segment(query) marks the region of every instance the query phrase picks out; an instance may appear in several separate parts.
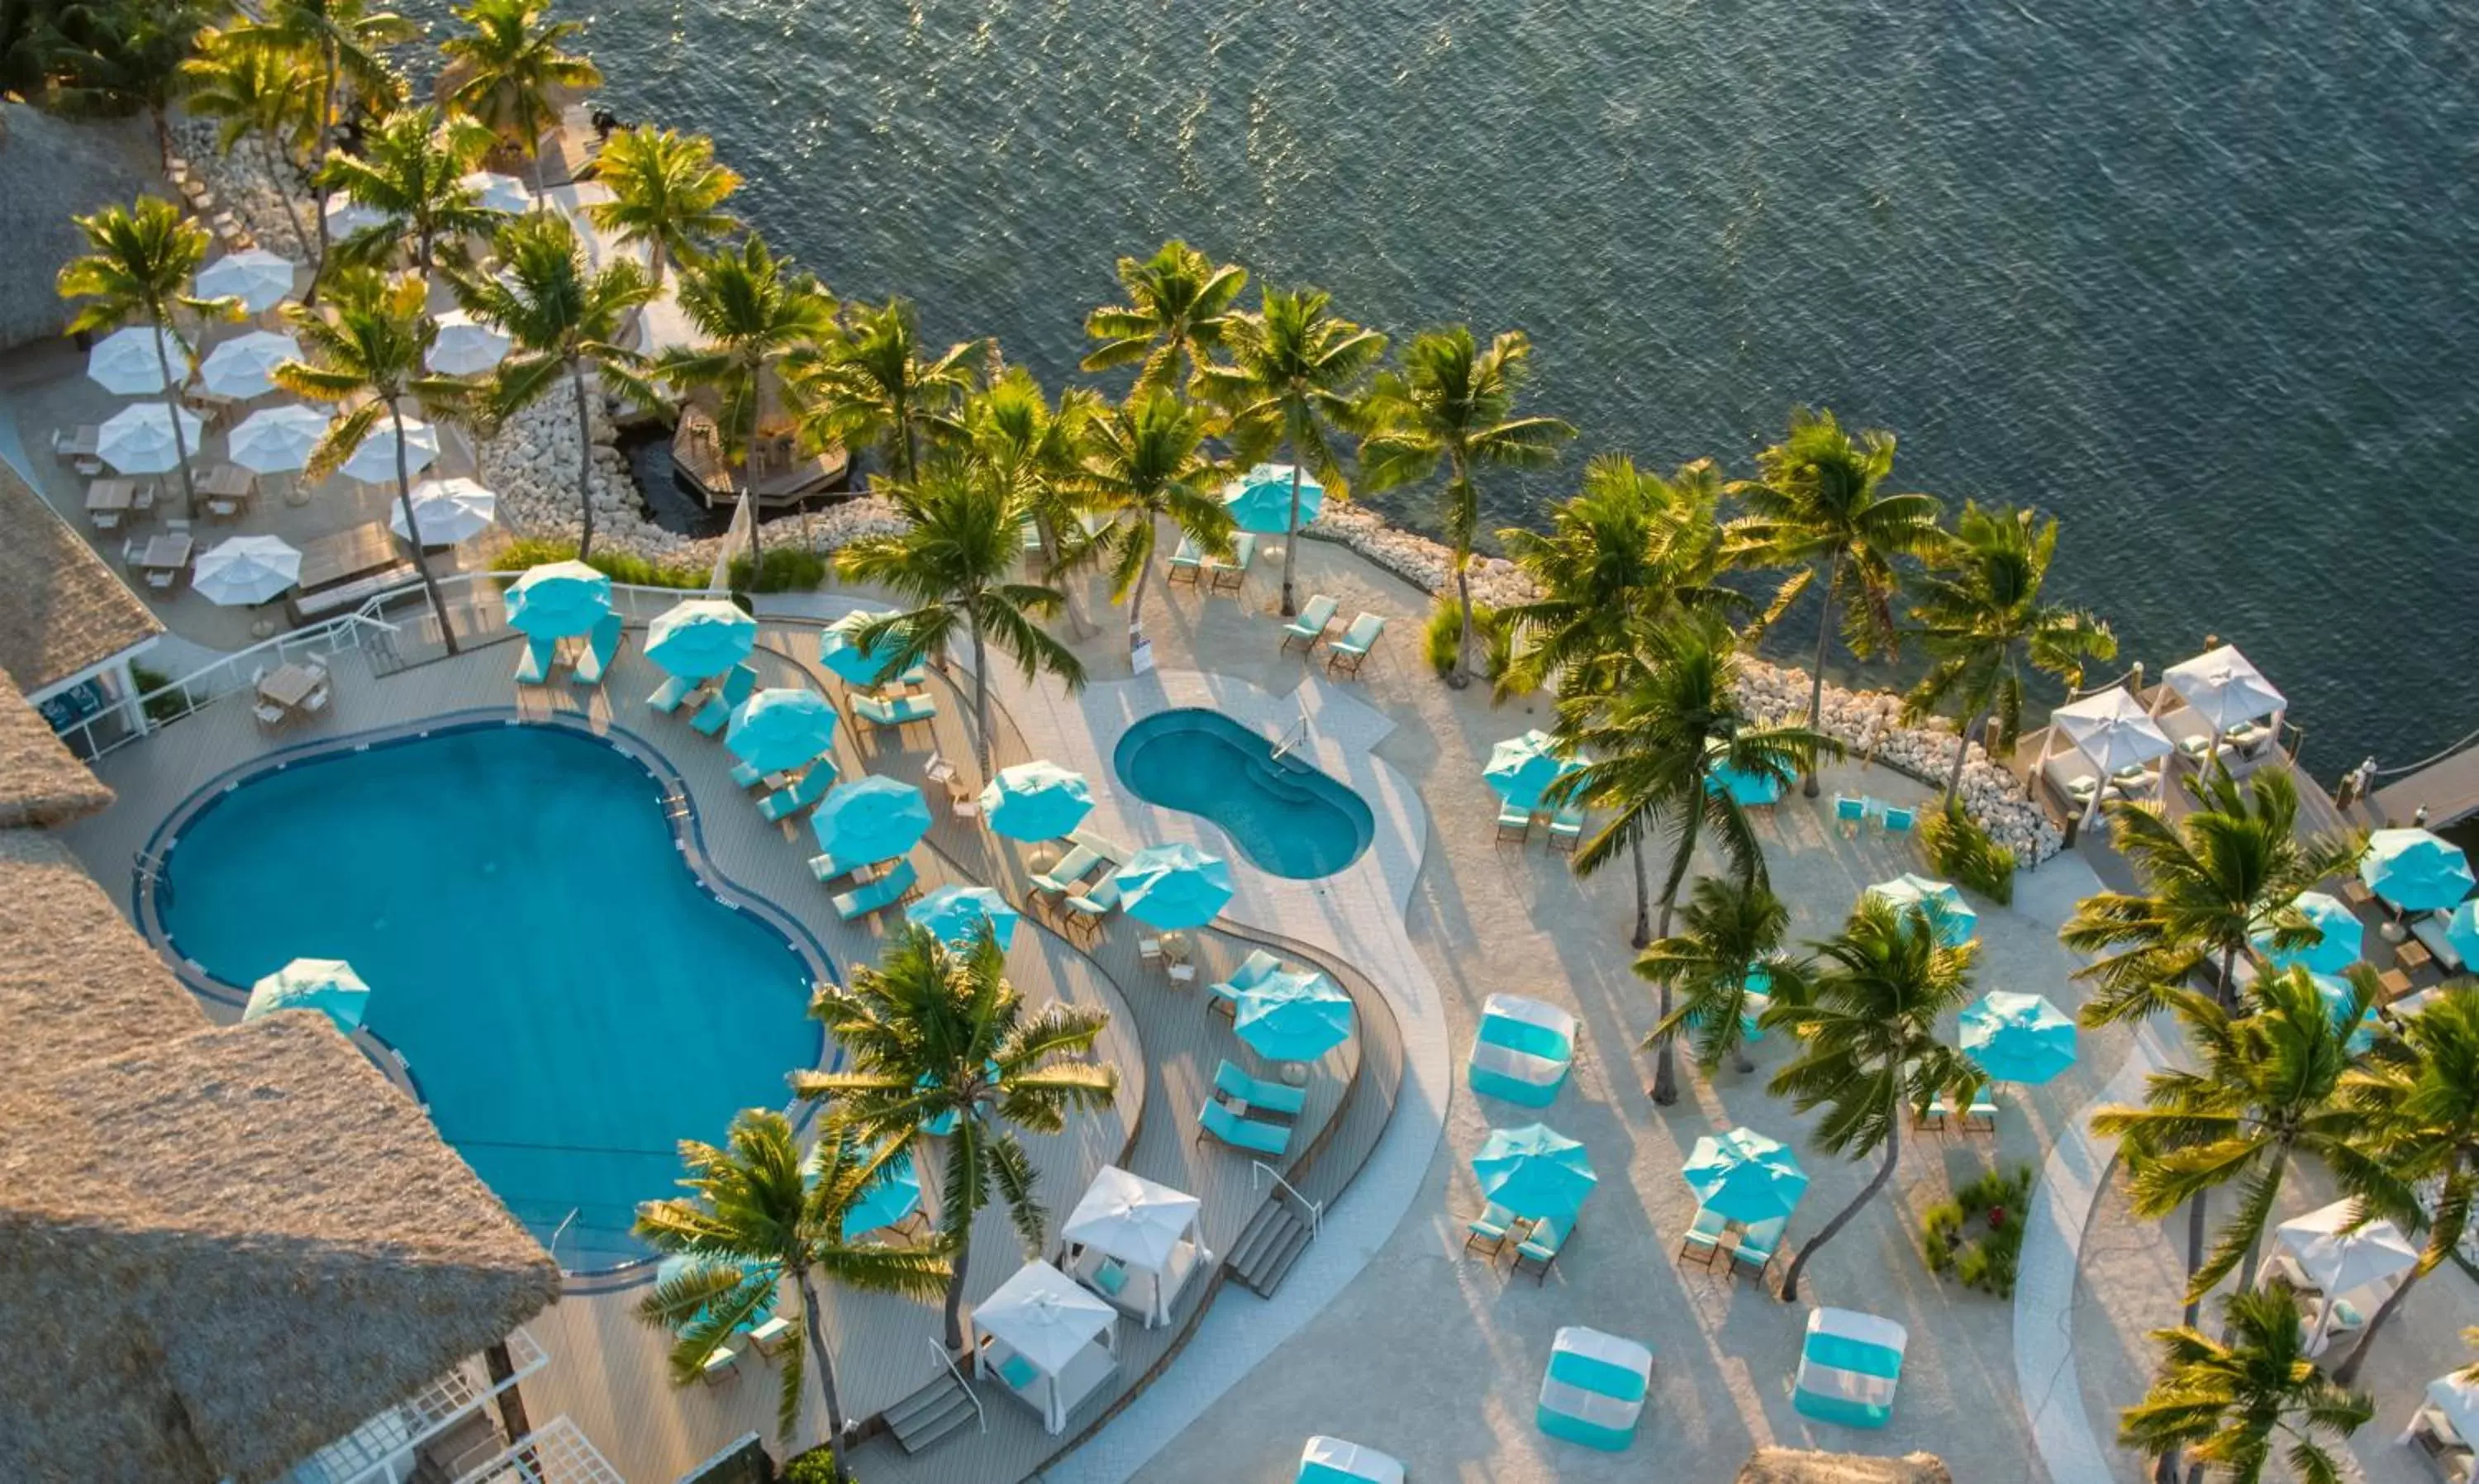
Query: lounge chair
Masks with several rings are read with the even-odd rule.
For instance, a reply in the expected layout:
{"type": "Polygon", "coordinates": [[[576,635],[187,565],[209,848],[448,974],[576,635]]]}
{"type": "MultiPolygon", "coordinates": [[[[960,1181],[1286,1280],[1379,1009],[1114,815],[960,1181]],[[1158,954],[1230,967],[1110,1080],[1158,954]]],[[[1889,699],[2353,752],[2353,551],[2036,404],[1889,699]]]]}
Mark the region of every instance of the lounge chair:
{"type": "Polygon", "coordinates": [[[1510,1210],[1491,1202],[1481,1215],[1470,1220],[1467,1225],[1466,1253],[1477,1247],[1493,1258],[1500,1251],[1519,1218],[1510,1210]]]}
{"type": "Polygon", "coordinates": [[[775,1357],[786,1348],[792,1337],[792,1325],[789,1319],[779,1314],[770,1318],[748,1332],[750,1342],[760,1353],[775,1357]]]}
{"type": "Polygon", "coordinates": [[[1869,802],[1866,798],[1837,795],[1833,801],[1834,818],[1846,835],[1854,835],[1866,821],[1869,802]]]}
{"type": "Polygon", "coordinates": [[[1253,950],[1227,979],[1208,985],[1210,996],[1209,1008],[1235,1019],[1238,998],[1283,968],[1283,960],[1265,950],[1253,950]]]}
{"type": "Polygon", "coordinates": [[[838,779],[838,770],[831,758],[821,757],[812,762],[806,771],[789,786],[767,795],[757,803],[761,816],[769,822],[779,822],[815,806],[838,779]]]}
{"type": "Polygon", "coordinates": [[[1253,533],[1242,532],[1236,539],[1233,560],[1227,562],[1214,558],[1206,562],[1205,571],[1211,592],[1241,591],[1246,574],[1253,561],[1257,541],[1253,533]]]}
{"type": "Polygon", "coordinates": [[[1537,1283],[1546,1283],[1546,1275],[1559,1256],[1565,1241],[1572,1235],[1575,1218],[1553,1218],[1537,1221],[1516,1248],[1514,1271],[1520,1273],[1529,1268],[1535,1273],[1537,1283]]]}
{"type": "Polygon", "coordinates": [[[1201,1108],[1198,1117],[1198,1139],[1209,1134],[1227,1145],[1258,1154],[1280,1155],[1287,1148],[1291,1131],[1288,1126],[1251,1119],[1241,1115],[1211,1096],[1201,1108]]]}
{"type": "Polygon", "coordinates": [[[1322,593],[1312,597],[1295,619],[1286,626],[1283,648],[1286,652],[1296,643],[1304,652],[1313,650],[1324,637],[1338,611],[1339,601],[1322,593]]]}
{"type": "Polygon", "coordinates": [[[700,1379],[708,1386],[719,1384],[738,1375],[739,1354],[729,1346],[718,1346],[708,1357],[701,1368],[700,1379]]]}
{"type": "Polygon", "coordinates": [[[1030,879],[1038,890],[1064,897],[1097,865],[1102,863],[1103,857],[1090,847],[1081,843],[1076,845],[1047,872],[1033,873],[1030,879]]]}
{"type": "Polygon", "coordinates": [[[935,699],[926,694],[890,698],[867,694],[855,694],[850,701],[855,715],[881,728],[900,728],[909,725],[929,722],[939,713],[935,699]]]}
{"type": "Polygon", "coordinates": [[[671,677],[653,693],[647,698],[647,705],[658,714],[672,715],[699,687],[703,682],[679,677],[671,677]]]}
{"type": "Polygon", "coordinates": [[[1026,516],[1019,521],[1020,541],[1022,550],[1029,553],[1038,553],[1042,549],[1042,536],[1039,522],[1031,516],[1026,516]]]}
{"type": "Polygon", "coordinates": [[[1496,840],[1501,843],[1511,841],[1520,843],[1527,841],[1533,816],[1530,807],[1503,803],[1497,814],[1496,840]]]}
{"type": "Polygon", "coordinates": [[[538,685],[544,684],[556,658],[557,642],[555,638],[527,636],[515,671],[516,683],[538,685]]]}
{"type": "Polygon", "coordinates": [[[1292,1121],[1304,1111],[1307,1088],[1255,1078],[1227,1060],[1220,1060],[1213,1083],[1217,1092],[1243,1105],[1250,1114],[1260,1112],[1277,1115],[1273,1121],[1292,1121]]]}
{"type": "Polygon", "coordinates": [[[1915,823],[1915,811],[1907,808],[1899,808],[1887,806],[1879,819],[1883,830],[1888,834],[1902,834],[1911,832],[1915,823]]]}
{"type": "Polygon", "coordinates": [[[754,690],[758,678],[754,668],[741,663],[725,675],[720,690],[691,719],[691,727],[703,735],[718,735],[728,724],[731,714],[754,690]]]}
{"type": "Polygon", "coordinates": [[[1719,1252],[1719,1240],[1727,1227],[1727,1219],[1716,1212],[1700,1207],[1691,1226],[1684,1235],[1679,1255],[1680,1260],[1692,1259],[1700,1265],[1709,1267],[1719,1252]]]}
{"type": "Polygon", "coordinates": [[[1788,1217],[1782,1216],[1749,1226],[1743,1233],[1733,1256],[1733,1273],[1747,1273],[1760,1280],[1779,1245],[1788,1217]]]}
{"type": "Polygon", "coordinates": [[[911,893],[916,883],[916,872],[909,858],[897,862],[894,868],[853,890],[831,898],[831,904],[841,919],[848,922],[884,909],[897,904],[911,893]]]}
{"type": "Polygon", "coordinates": [[[1192,585],[1198,583],[1204,560],[1203,552],[1192,537],[1184,537],[1170,561],[1165,580],[1167,585],[1185,582],[1192,585]]]}
{"type": "Polygon", "coordinates": [[[1329,674],[1358,676],[1369,652],[1384,631],[1385,620],[1378,615],[1363,612],[1355,617],[1344,634],[1330,644],[1327,662],[1329,674]]]}
{"type": "Polygon", "coordinates": [[[859,864],[843,862],[825,853],[809,857],[808,866],[815,880],[824,884],[829,884],[861,868],[859,864]]]}
{"type": "Polygon", "coordinates": [[[1118,908],[1120,892],[1116,875],[1110,875],[1103,878],[1085,892],[1065,895],[1061,904],[1066,913],[1064,924],[1081,934],[1087,934],[1098,936],[1111,914],[1118,908]]]}
{"type": "Polygon", "coordinates": [[[756,787],[764,781],[766,776],[750,763],[743,761],[734,764],[730,770],[729,776],[733,783],[744,790],[756,787]]]}
{"type": "Polygon", "coordinates": [[[1549,843],[1552,848],[1572,853],[1578,849],[1587,822],[1586,812],[1581,806],[1569,806],[1554,810],[1549,827],[1549,843]]]}
{"type": "Polygon", "coordinates": [[[1983,1085],[1963,1112],[1961,1125],[1963,1132],[1996,1133],[1997,1105],[1990,1088],[1983,1085]]]}
{"type": "Polygon", "coordinates": [[[1947,1128],[1951,1114],[1951,1108],[1943,1096],[1935,1096],[1925,1108],[1914,1109],[1911,1127],[1916,1131],[1943,1131],[1947,1128]]]}
{"type": "Polygon", "coordinates": [[[624,630],[624,621],[619,613],[609,613],[597,623],[588,639],[585,652],[572,669],[572,682],[581,685],[600,686],[621,646],[624,630]]]}

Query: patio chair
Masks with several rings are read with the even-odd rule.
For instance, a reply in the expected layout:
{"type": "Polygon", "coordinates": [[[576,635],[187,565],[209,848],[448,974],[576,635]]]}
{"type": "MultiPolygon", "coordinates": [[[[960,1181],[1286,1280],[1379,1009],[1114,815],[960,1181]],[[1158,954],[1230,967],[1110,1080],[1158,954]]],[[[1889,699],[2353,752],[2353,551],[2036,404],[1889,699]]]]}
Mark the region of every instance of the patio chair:
{"type": "Polygon", "coordinates": [[[285,722],[287,715],[285,709],[270,703],[260,702],[252,705],[252,716],[262,728],[278,728],[285,722]]]}
{"type": "Polygon", "coordinates": [[[1385,620],[1378,615],[1363,612],[1355,617],[1344,635],[1330,644],[1327,662],[1329,674],[1358,676],[1371,650],[1381,637],[1385,627],[1385,620]]]}
{"type": "Polygon", "coordinates": [[[814,879],[822,884],[829,884],[860,869],[860,864],[843,862],[827,854],[819,854],[808,858],[808,866],[814,879]]]}
{"type": "Polygon", "coordinates": [[[1296,642],[1304,652],[1313,650],[1324,637],[1338,612],[1339,601],[1327,595],[1314,595],[1295,619],[1286,626],[1283,649],[1286,653],[1296,642]]]}
{"type": "Polygon", "coordinates": [[[1265,949],[1254,950],[1226,979],[1209,985],[1209,1009],[1236,1019],[1237,1001],[1240,995],[1282,969],[1284,961],[1265,949]]]}
{"type": "Polygon", "coordinates": [[[653,693],[647,698],[646,704],[658,714],[669,715],[674,713],[703,682],[679,677],[671,677],[653,693]]]}
{"type": "Polygon", "coordinates": [[[1572,853],[1578,849],[1587,820],[1586,811],[1582,806],[1571,805],[1557,809],[1550,819],[1548,842],[1551,848],[1572,853]]]}
{"type": "Polygon", "coordinates": [[[1518,1219],[1512,1212],[1493,1202],[1487,1205],[1483,1213],[1468,1222],[1465,1252],[1469,1253],[1477,1246],[1493,1259],[1500,1252],[1518,1219]]]}
{"type": "Polygon", "coordinates": [[[1528,1269],[1534,1273],[1537,1284],[1546,1284],[1546,1276],[1562,1251],[1564,1241],[1572,1236],[1575,1225],[1575,1217],[1545,1218],[1535,1223],[1517,1247],[1513,1271],[1519,1274],[1528,1269]]]}
{"type": "Polygon", "coordinates": [[[1996,1130],[1997,1106],[1991,1089],[1984,1085],[1974,1095],[1973,1100],[1963,1112],[1961,1125],[1963,1131],[1994,1134],[1996,1130]]]}
{"type": "Polygon", "coordinates": [[[1749,1226],[1743,1233],[1732,1259],[1734,1274],[1745,1273],[1760,1279],[1779,1245],[1788,1218],[1783,1216],[1749,1226]]]}
{"type": "Polygon", "coordinates": [[[1210,1096],[1199,1112],[1197,1140],[1209,1134],[1228,1146],[1258,1154],[1279,1155],[1285,1152],[1291,1132],[1288,1126],[1244,1117],[1210,1096]]]}
{"type": "Polygon", "coordinates": [[[739,1357],[737,1351],[728,1346],[718,1346],[708,1357],[701,1368],[700,1378],[703,1383],[709,1386],[716,1385],[732,1378],[738,1374],[739,1357]]]}
{"type": "Polygon", "coordinates": [[[1278,1115],[1280,1122],[1295,1119],[1305,1109],[1306,1087],[1258,1079],[1225,1059],[1218,1062],[1214,1081],[1216,1091],[1244,1105],[1250,1113],[1263,1112],[1278,1115]]]}
{"type": "Polygon", "coordinates": [[[769,822],[779,822],[796,815],[819,803],[838,779],[838,770],[831,759],[822,756],[814,761],[791,785],[764,796],[757,804],[761,816],[769,822]]]}
{"type": "Polygon", "coordinates": [[[1727,1227],[1727,1218],[1708,1209],[1700,1207],[1692,1224],[1683,1237],[1678,1258],[1683,1261],[1692,1259],[1701,1266],[1709,1267],[1719,1252],[1719,1240],[1727,1227]]]}
{"type": "Polygon", "coordinates": [[[1057,896],[1066,896],[1104,857],[1089,846],[1079,843],[1047,872],[1032,873],[1030,880],[1038,890],[1057,896]]]}
{"type": "Polygon", "coordinates": [[[606,614],[595,627],[589,635],[585,652],[572,668],[572,681],[577,685],[600,686],[621,646],[625,622],[617,612],[606,614]]]}
{"type": "Polygon", "coordinates": [[[1120,892],[1116,875],[1103,878],[1085,892],[1066,894],[1061,904],[1067,915],[1063,921],[1072,931],[1098,936],[1109,917],[1118,908],[1120,892]]]}
{"type": "Polygon", "coordinates": [[[881,728],[900,729],[909,725],[927,723],[939,713],[934,697],[918,695],[891,698],[856,693],[850,699],[855,715],[881,728]]]}
{"type": "Polygon", "coordinates": [[[1866,820],[1868,800],[1864,798],[1837,795],[1834,800],[1834,818],[1846,835],[1855,835],[1866,820]]]}
{"type": "Polygon", "coordinates": [[[1257,538],[1253,533],[1243,532],[1239,535],[1235,544],[1233,560],[1226,562],[1216,559],[1207,561],[1205,569],[1211,592],[1240,592],[1255,553],[1257,538]]]}
{"type": "Polygon", "coordinates": [[[549,637],[527,636],[515,672],[517,684],[544,685],[556,657],[557,640],[549,637]]]}
{"type": "Polygon", "coordinates": [[[1903,834],[1911,832],[1915,823],[1915,810],[1907,808],[1899,808],[1888,806],[1879,818],[1883,831],[1889,834],[1903,834]]]}
{"type": "Polygon", "coordinates": [[[898,862],[893,869],[855,889],[832,897],[831,904],[841,919],[847,922],[882,910],[899,903],[912,893],[917,880],[915,869],[908,858],[898,862]]]}
{"type": "Polygon", "coordinates": [[[1165,580],[1167,585],[1185,582],[1192,585],[1199,583],[1204,560],[1202,550],[1192,537],[1184,537],[1170,561],[1165,580]]]}
{"type": "Polygon", "coordinates": [[[1502,803],[1496,817],[1496,840],[1500,843],[1511,841],[1521,843],[1527,841],[1532,820],[1532,812],[1527,806],[1502,803]]]}
{"type": "Polygon", "coordinates": [[[728,725],[731,714],[755,689],[758,677],[755,669],[744,663],[736,665],[724,677],[720,689],[690,720],[691,727],[703,735],[715,736],[728,725]]]}

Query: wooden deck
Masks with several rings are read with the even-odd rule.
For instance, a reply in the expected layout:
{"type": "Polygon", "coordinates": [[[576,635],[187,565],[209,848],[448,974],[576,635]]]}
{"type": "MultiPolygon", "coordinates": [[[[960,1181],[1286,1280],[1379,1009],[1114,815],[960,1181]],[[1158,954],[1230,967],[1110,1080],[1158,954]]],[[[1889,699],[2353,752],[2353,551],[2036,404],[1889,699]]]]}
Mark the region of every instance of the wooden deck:
{"type": "Polygon", "coordinates": [[[2436,829],[2455,824],[2479,811],[2479,744],[2470,745],[2438,759],[2387,785],[2377,788],[2369,797],[2374,825],[2409,826],[2423,808],[2428,825],[2436,829]]]}

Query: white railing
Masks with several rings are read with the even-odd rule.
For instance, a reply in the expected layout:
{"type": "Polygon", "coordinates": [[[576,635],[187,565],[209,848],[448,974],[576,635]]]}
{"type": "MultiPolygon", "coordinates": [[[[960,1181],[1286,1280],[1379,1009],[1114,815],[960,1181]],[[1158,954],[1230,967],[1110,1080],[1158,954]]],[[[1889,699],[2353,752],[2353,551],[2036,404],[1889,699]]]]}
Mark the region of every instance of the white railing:
{"type": "Polygon", "coordinates": [[[1252,1159],[1252,1192],[1261,1189],[1264,1179],[1269,1179],[1307,1210],[1313,1239],[1318,1235],[1321,1222],[1321,1204],[1310,1200],[1280,1173],[1261,1161],[1252,1159]]]}
{"type": "Polygon", "coordinates": [[[71,750],[89,761],[127,744],[144,732],[128,722],[131,709],[147,716],[147,731],[172,724],[231,695],[251,689],[259,673],[297,660],[321,658],[363,647],[377,633],[393,638],[396,627],[360,611],[277,635],[221,658],[194,672],[109,705],[59,733],[71,750]]]}
{"type": "Polygon", "coordinates": [[[507,1346],[514,1372],[503,1380],[493,1383],[481,1356],[470,1356],[403,1402],[371,1418],[351,1433],[322,1448],[292,1471],[288,1484],[384,1484],[397,1464],[495,1397],[546,1367],[549,1356],[522,1326],[508,1336],[507,1346]]]}
{"type": "Polygon", "coordinates": [[[963,1392],[974,1408],[981,1432],[986,1433],[986,1415],[977,1394],[943,1344],[935,1341],[927,1342],[963,1392]]]}
{"type": "Polygon", "coordinates": [[[460,1476],[458,1484],[626,1484],[623,1477],[591,1443],[569,1416],[563,1414],[513,1444],[492,1459],[460,1476]]]}

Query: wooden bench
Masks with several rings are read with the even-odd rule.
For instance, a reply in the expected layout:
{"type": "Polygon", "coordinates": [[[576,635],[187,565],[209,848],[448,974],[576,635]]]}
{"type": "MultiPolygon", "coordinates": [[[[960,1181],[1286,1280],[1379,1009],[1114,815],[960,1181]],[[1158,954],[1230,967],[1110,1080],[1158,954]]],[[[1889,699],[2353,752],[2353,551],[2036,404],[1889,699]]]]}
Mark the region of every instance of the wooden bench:
{"type": "Polygon", "coordinates": [[[359,607],[372,598],[419,580],[419,572],[410,562],[400,562],[365,576],[312,592],[295,595],[287,601],[288,612],[297,627],[359,607]]]}

